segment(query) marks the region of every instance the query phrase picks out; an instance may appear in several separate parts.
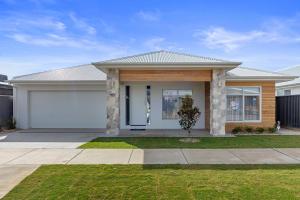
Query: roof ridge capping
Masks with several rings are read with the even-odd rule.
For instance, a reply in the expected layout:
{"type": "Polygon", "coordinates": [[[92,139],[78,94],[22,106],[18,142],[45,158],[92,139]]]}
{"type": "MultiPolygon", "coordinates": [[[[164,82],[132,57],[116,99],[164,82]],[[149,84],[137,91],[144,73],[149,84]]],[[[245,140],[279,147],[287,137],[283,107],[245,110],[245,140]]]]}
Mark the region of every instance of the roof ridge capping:
{"type": "Polygon", "coordinates": [[[232,67],[235,67],[241,64],[241,62],[229,61],[214,58],[195,55],[190,54],[186,53],[182,53],[164,50],[159,50],[161,51],[154,51],[128,56],[112,59],[102,61],[98,62],[93,62],[92,64],[100,66],[109,65],[123,65],[121,64],[128,65],[165,65],[172,64],[174,65],[179,64],[184,65],[182,64],[191,65],[200,65],[204,64],[211,65],[209,64],[220,65],[232,65],[232,67]]]}
{"type": "Polygon", "coordinates": [[[200,56],[188,53],[179,52],[175,52],[166,50],[162,50],[159,52],[167,52],[173,54],[180,54],[185,56],[189,56],[199,58],[204,58],[204,59],[217,61],[224,62],[230,62],[232,61],[227,61],[222,59],[218,59],[210,57],[204,56],[200,56]]]}

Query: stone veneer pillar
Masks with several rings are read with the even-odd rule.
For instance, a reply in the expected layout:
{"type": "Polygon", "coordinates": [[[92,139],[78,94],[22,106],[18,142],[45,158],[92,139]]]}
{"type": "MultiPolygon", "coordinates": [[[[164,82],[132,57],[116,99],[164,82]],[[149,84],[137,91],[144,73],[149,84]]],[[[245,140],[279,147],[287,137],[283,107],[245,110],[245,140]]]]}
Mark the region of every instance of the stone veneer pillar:
{"type": "Polygon", "coordinates": [[[107,130],[107,134],[115,135],[119,134],[120,124],[120,100],[119,93],[120,89],[119,76],[119,69],[108,69],[107,74],[107,100],[106,104],[107,110],[107,124],[106,126],[107,130]]]}
{"type": "Polygon", "coordinates": [[[212,78],[210,86],[210,134],[216,136],[221,135],[225,135],[226,112],[226,95],[225,80],[226,76],[225,71],[224,69],[216,69],[212,70],[212,78]]]}

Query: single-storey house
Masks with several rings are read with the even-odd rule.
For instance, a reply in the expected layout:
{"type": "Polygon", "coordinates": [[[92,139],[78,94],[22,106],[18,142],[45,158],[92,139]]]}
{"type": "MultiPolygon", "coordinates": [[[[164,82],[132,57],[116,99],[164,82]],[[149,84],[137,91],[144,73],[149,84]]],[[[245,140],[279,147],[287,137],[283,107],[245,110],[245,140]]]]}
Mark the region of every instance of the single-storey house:
{"type": "MultiPolygon", "coordinates": [[[[300,77],[297,78],[289,81],[277,83],[276,86],[276,95],[279,96],[299,95],[300,95],[300,77]]],[[[296,67],[287,68],[283,70],[279,71],[280,73],[294,76],[300,76],[300,66],[296,66],[296,67]]]]}
{"type": "Polygon", "coordinates": [[[224,135],[226,131],[230,131],[235,126],[247,125],[257,127],[272,127],[275,122],[275,83],[284,81],[293,80],[293,76],[242,67],[237,67],[242,63],[167,51],[156,51],[147,53],[109,60],[90,64],[15,77],[10,81],[14,87],[14,114],[18,128],[26,129],[31,128],[105,128],[108,134],[118,134],[121,129],[180,129],[177,113],[180,103],[180,98],[185,95],[192,95],[194,102],[202,114],[194,129],[208,129],[212,135],[224,135]]]}

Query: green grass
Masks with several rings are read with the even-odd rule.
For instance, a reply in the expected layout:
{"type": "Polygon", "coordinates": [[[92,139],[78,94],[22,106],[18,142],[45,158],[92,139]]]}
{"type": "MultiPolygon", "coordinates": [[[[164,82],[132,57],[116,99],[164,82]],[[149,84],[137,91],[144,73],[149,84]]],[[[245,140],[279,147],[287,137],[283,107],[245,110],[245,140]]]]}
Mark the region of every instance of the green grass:
{"type": "Polygon", "coordinates": [[[278,199],[282,200],[287,199],[300,199],[300,165],[268,166],[263,165],[259,166],[240,165],[232,166],[221,165],[217,166],[201,165],[184,166],[176,165],[130,165],[50,165],[41,167],[35,172],[24,180],[7,195],[3,199],[54,199],[107,199],[111,200],[115,199],[119,200],[124,199],[183,199],[187,200],[192,199],[252,199],[259,200],[278,199]]]}
{"type": "Polygon", "coordinates": [[[188,143],[180,142],[178,138],[156,138],[138,137],[102,138],[97,138],[79,147],[80,148],[108,148],[112,149],[117,148],[145,148],[143,149],[150,148],[300,148],[300,136],[276,136],[248,136],[226,137],[203,137],[199,138],[201,142],[193,143],[188,143]]]}

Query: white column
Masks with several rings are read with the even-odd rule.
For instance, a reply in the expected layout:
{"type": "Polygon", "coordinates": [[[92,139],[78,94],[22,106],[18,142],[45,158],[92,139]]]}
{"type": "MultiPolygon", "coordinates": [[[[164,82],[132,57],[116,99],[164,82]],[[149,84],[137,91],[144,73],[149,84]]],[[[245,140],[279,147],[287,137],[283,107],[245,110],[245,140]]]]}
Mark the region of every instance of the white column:
{"type": "Polygon", "coordinates": [[[119,69],[108,69],[107,76],[107,127],[107,134],[110,134],[115,135],[119,134],[120,124],[120,100],[119,93],[120,89],[119,78],[119,69]]]}
{"type": "Polygon", "coordinates": [[[212,71],[212,79],[210,87],[210,134],[213,135],[217,136],[221,135],[225,135],[226,112],[226,94],[225,81],[226,77],[225,70],[223,69],[215,69],[213,70],[212,71]]]}

